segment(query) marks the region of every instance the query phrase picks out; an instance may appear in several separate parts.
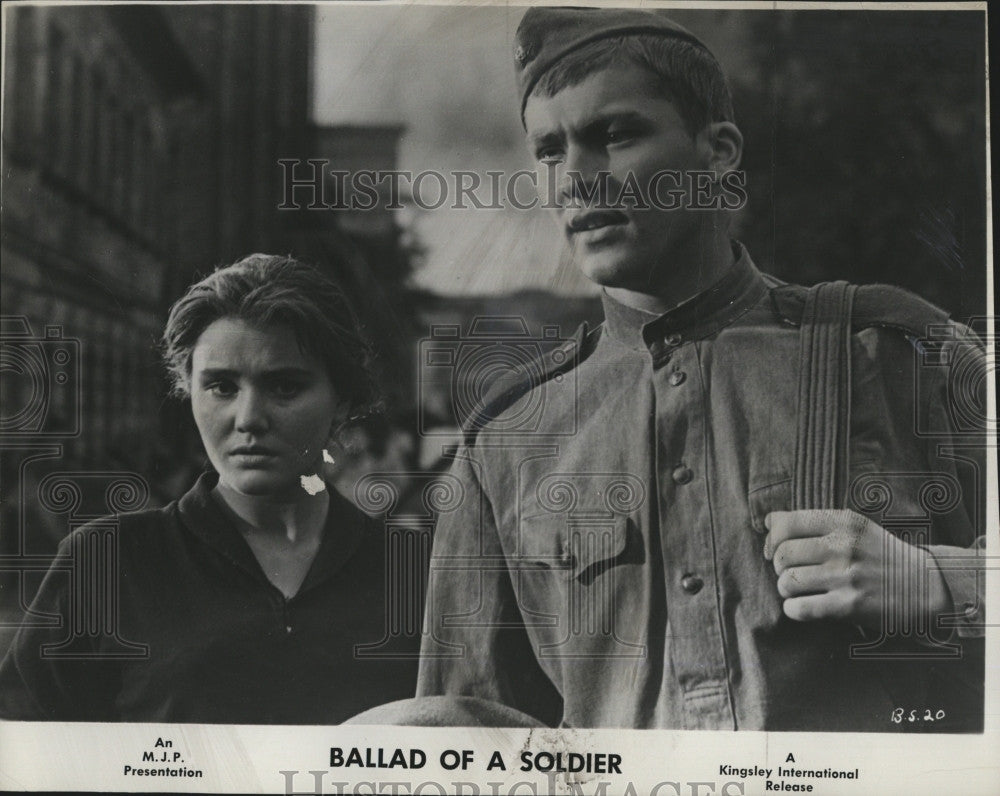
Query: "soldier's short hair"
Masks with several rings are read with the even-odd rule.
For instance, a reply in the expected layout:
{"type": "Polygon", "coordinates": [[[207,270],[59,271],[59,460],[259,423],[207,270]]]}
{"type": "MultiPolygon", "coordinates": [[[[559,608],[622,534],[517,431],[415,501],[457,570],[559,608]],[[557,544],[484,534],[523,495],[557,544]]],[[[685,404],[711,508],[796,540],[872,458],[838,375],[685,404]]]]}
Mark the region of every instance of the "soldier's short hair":
{"type": "Polygon", "coordinates": [[[349,401],[351,417],[369,414],[382,407],[381,395],[374,372],[372,348],[346,295],[338,283],[324,271],[288,256],[253,254],[231,265],[221,267],[191,286],[171,308],[161,342],[163,357],[171,379],[173,394],[189,398],[193,351],[202,333],[213,323],[224,318],[237,319],[258,327],[283,326],[292,330],[302,351],[318,358],[325,366],[338,396],[349,401]]]}
{"type": "Polygon", "coordinates": [[[532,91],[531,96],[549,97],[567,87],[575,85],[599,70],[629,64],[646,69],[656,81],[656,89],[674,104],[685,123],[687,130],[693,137],[710,123],[735,120],[730,90],[721,66],[707,49],[684,39],[654,34],[635,34],[600,39],[587,43],[563,56],[542,74],[532,91]]]}

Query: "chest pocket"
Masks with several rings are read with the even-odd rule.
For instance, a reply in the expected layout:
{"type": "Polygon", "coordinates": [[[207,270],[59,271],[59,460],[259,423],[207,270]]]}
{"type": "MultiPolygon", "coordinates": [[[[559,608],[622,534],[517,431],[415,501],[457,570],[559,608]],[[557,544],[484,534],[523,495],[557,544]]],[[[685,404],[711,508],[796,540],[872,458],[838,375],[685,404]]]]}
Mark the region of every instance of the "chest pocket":
{"type": "Polygon", "coordinates": [[[605,572],[628,559],[629,545],[629,522],[627,516],[619,515],[605,519],[569,519],[566,514],[545,514],[526,518],[521,521],[520,552],[523,564],[520,569],[527,573],[543,573],[564,583],[575,581],[587,586],[605,572]]]}

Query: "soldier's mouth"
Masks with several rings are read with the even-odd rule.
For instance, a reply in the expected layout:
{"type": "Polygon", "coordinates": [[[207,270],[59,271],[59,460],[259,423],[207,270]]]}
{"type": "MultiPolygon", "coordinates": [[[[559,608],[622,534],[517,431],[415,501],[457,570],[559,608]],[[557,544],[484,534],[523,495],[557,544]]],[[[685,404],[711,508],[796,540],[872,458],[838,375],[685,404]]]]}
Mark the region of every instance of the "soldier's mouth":
{"type": "Polygon", "coordinates": [[[629,221],[627,217],[622,211],[600,209],[582,212],[570,218],[567,224],[567,233],[572,234],[625,224],[629,221]]]}

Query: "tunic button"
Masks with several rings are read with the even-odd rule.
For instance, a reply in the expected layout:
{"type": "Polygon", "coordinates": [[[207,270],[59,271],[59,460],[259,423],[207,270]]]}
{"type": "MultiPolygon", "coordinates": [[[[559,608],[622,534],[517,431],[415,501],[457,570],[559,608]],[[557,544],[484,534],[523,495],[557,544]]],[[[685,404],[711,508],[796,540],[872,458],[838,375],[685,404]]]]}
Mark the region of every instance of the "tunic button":
{"type": "Polygon", "coordinates": [[[667,345],[676,346],[680,344],[682,340],[682,336],[678,333],[671,333],[665,336],[664,341],[667,345]]]}
{"type": "Polygon", "coordinates": [[[291,634],[293,631],[293,629],[291,625],[287,625],[286,628],[286,632],[287,634],[291,634]]]}
{"type": "Polygon", "coordinates": [[[682,371],[675,371],[671,373],[669,380],[672,386],[679,386],[685,382],[686,378],[686,373],[682,371]]]}
{"type": "Polygon", "coordinates": [[[684,591],[692,595],[697,594],[702,588],[704,584],[703,580],[695,574],[685,574],[681,580],[681,585],[684,591]]]}
{"type": "Polygon", "coordinates": [[[672,479],[677,484],[682,485],[690,483],[693,479],[694,475],[692,469],[682,465],[675,468],[672,473],[672,479]]]}

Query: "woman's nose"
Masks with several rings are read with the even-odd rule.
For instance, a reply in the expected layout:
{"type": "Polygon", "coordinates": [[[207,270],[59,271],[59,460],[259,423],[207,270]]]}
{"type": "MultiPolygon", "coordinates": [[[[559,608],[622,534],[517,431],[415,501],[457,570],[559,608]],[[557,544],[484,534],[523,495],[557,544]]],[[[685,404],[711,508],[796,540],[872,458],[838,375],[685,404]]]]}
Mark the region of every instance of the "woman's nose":
{"type": "Polygon", "coordinates": [[[237,397],[235,424],[236,430],[243,433],[259,434],[267,430],[269,426],[266,401],[259,391],[252,389],[242,389],[237,397]]]}

